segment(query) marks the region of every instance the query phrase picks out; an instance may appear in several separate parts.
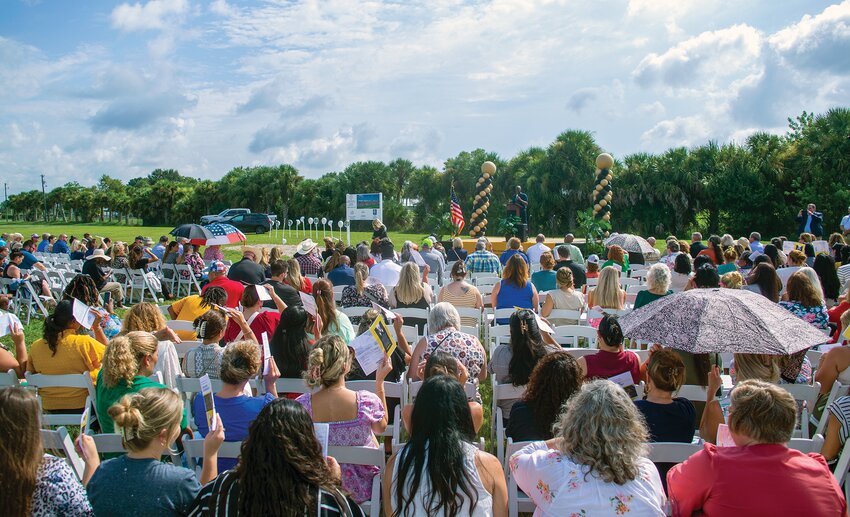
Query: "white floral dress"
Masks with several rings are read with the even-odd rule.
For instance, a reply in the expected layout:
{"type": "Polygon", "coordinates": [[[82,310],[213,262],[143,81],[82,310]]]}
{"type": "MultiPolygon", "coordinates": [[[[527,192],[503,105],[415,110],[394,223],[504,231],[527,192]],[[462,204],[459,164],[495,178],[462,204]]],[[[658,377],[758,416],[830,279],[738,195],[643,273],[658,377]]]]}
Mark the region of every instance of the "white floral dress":
{"type": "Polygon", "coordinates": [[[510,457],[509,465],[518,487],[531,498],[537,507],[533,517],[574,517],[627,515],[634,516],[665,516],[666,498],[657,469],[652,462],[645,458],[640,461],[640,474],[637,478],[622,485],[605,482],[588,472],[588,468],[572,461],[559,451],[549,449],[543,441],[531,443],[510,457]]]}

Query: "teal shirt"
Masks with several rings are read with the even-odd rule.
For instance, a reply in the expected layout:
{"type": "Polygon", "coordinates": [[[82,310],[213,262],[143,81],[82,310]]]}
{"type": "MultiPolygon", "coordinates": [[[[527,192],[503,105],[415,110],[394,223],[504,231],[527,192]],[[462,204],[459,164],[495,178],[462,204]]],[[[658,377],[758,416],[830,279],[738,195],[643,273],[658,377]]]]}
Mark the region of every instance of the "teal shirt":
{"type": "MultiPolygon", "coordinates": [[[[139,392],[141,390],[147,388],[169,388],[144,376],[135,376],[133,380],[132,385],[128,385],[126,381],[122,379],[113,387],[107,388],[103,378],[103,369],[98,374],[96,390],[96,407],[102,433],[115,433],[114,423],[107,410],[125,395],[139,392]]],[[[189,424],[185,406],[181,423],[181,429],[185,429],[189,424]]]]}
{"type": "Polygon", "coordinates": [[[672,290],[668,290],[665,294],[661,295],[654,294],[647,290],[638,292],[636,297],[634,305],[634,309],[637,309],[641,307],[649,304],[665,296],[672,294],[672,290]]]}
{"type": "Polygon", "coordinates": [[[737,266],[733,263],[730,264],[723,264],[717,267],[718,276],[719,275],[723,276],[721,275],[731,272],[739,271],[738,270],[737,266]]]}
{"type": "Polygon", "coordinates": [[[538,292],[543,292],[553,290],[557,288],[556,281],[556,271],[550,270],[542,270],[532,274],[531,281],[538,292]]]}

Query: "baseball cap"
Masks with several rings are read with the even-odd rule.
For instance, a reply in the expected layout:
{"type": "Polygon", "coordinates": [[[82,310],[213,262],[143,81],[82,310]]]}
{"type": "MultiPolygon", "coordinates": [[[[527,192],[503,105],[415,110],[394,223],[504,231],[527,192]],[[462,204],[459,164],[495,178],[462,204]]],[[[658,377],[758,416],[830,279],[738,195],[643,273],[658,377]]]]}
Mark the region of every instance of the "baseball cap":
{"type": "Polygon", "coordinates": [[[420,246],[423,247],[429,247],[429,248],[433,246],[433,242],[432,239],[428,238],[426,238],[421,242],[420,246]]]}
{"type": "Polygon", "coordinates": [[[599,257],[595,254],[591,254],[593,255],[588,256],[586,260],[587,263],[591,263],[598,264],[599,262],[599,257]]]}
{"type": "Polygon", "coordinates": [[[204,269],[205,272],[219,272],[223,273],[227,271],[227,266],[223,262],[219,261],[211,261],[209,266],[204,269]]]}

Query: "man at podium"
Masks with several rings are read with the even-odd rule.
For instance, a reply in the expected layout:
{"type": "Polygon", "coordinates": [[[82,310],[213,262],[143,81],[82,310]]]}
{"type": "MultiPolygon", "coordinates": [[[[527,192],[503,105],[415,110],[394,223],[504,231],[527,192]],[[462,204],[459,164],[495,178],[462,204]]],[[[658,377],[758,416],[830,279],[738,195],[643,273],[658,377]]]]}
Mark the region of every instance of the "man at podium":
{"type": "Polygon", "coordinates": [[[519,216],[523,225],[528,225],[527,211],[528,201],[528,196],[522,192],[522,186],[516,186],[516,193],[513,199],[513,203],[519,206],[520,210],[519,216]]]}

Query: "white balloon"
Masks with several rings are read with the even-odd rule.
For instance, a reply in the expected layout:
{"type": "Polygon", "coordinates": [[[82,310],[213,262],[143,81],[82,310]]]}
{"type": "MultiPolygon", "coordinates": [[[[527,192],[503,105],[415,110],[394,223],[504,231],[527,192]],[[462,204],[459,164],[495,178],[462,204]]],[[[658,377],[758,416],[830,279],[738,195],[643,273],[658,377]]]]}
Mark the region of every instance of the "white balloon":
{"type": "Polygon", "coordinates": [[[338,227],[341,228],[345,225],[345,221],[344,223],[341,219],[339,222],[338,220],[338,227]]]}
{"type": "Polygon", "coordinates": [[[290,226],[291,227],[293,223],[293,220],[289,219],[287,222],[288,226],[290,226]]]}
{"type": "Polygon", "coordinates": [[[312,225],[314,220],[311,216],[308,220],[308,224],[312,225]]]}
{"type": "Polygon", "coordinates": [[[305,218],[306,217],[302,216],[301,215],[300,220],[302,223],[303,224],[305,220],[305,218]]]}
{"type": "Polygon", "coordinates": [[[327,218],[323,217],[321,220],[322,225],[328,224],[327,223],[327,218]]]}

